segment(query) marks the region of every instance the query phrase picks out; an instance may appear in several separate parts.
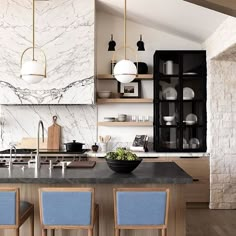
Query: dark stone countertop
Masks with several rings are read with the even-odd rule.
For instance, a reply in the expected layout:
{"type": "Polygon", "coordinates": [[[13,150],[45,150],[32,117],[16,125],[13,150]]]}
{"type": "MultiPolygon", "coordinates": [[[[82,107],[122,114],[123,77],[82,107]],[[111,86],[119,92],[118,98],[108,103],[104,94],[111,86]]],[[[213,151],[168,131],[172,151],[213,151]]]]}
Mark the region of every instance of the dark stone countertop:
{"type": "Polygon", "coordinates": [[[25,183],[54,184],[58,183],[63,184],[128,184],[145,184],[149,183],[164,184],[183,184],[192,183],[192,177],[190,176],[176,164],[172,162],[141,163],[132,173],[128,174],[120,174],[116,173],[109,169],[106,162],[102,163],[96,163],[95,168],[87,168],[65,169],[64,174],[61,168],[56,168],[49,170],[48,166],[42,166],[37,174],[34,168],[30,168],[26,167],[23,171],[20,166],[13,166],[11,172],[6,168],[0,168],[0,183],[25,183]]]}

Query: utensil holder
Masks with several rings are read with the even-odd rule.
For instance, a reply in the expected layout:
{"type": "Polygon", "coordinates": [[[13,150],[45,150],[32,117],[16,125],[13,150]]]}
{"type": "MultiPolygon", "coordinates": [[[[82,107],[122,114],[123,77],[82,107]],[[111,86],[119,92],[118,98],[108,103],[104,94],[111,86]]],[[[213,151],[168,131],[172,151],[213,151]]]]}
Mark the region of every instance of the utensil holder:
{"type": "Polygon", "coordinates": [[[106,153],[107,151],[107,143],[103,143],[105,142],[101,143],[100,144],[101,152],[102,152],[106,153]]]}

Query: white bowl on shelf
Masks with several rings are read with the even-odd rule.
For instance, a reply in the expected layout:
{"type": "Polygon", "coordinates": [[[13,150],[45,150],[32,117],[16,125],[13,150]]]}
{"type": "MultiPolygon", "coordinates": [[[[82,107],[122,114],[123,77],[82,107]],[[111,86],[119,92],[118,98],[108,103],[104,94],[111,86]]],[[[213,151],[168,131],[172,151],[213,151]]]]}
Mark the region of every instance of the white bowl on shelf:
{"type": "Polygon", "coordinates": [[[166,125],[171,125],[171,122],[174,120],[175,116],[163,116],[163,120],[166,121],[166,125]]]}
{"type": "Polygon", "coordinates": [[[186,121],[188,120],[182,122],[186,123],[186,125],[193,125],[197,122],[193,120],[186,121]]]}
{"type": "Polygon", "coordinates": [[[101,91],[97,92],[98,97],[101,98],[109,98],[111,95],[112,94],[111,91],[101,91]]]}

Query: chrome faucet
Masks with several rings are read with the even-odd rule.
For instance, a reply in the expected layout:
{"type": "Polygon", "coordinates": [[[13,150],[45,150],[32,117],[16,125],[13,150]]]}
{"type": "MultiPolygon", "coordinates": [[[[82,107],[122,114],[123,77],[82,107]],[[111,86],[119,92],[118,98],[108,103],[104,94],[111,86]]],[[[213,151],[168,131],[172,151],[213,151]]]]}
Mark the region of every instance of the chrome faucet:
{"type": "Polygon", "coordinates": [[[10,153],[9,164],[8,168],[11,169],[12,167],[12,151],[14,148],[15,154],[16,156],[16,147],[13,145],[11,145],[10,148],[10,153]]]}
{"type": "Polygon", "coordinates": [[[37,139],[37,150],[35,164],[35,169],[39,169],[40,167],[40,162],[39,147],[40,140],[39,138],[40,134],[39,136],[40,132],[40,125],[42,129],[42,140],[44,143],[44,126],[42,120],[40,120],[38,124],[37,139]]]}

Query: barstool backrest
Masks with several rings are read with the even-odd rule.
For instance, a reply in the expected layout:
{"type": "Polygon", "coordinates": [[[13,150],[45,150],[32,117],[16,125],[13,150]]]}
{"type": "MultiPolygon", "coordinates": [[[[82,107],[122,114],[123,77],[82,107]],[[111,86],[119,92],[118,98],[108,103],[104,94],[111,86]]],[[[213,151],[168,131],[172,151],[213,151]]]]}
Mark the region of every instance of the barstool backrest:
{"type": "Polygon", "coordinates": [[[119,188],[114,190],[114,201],[115,223],[116,226],[124,226],[126,229],[128,225],[134,227],[153,226],[159,228],[166,228],[167,226],[168,215],[169,201],[169,189],[157,188],[119,188]]]}
{"type": "Polygon", "coordinates": [[[94,188],[40,188],[39,191],[40,218],[42,225],[59,226],[86,226],[93,225],[93,216],[92,212],[94,211],[94,188]]]}
{"type": "Polygon", "coordinates": [[[0,228],[1,228],[8,225],[14,227],[16,227],[19,223],[19,205],[20,199],[19,188],[9,188],[1,187],[0,190],[0,228]]]}

